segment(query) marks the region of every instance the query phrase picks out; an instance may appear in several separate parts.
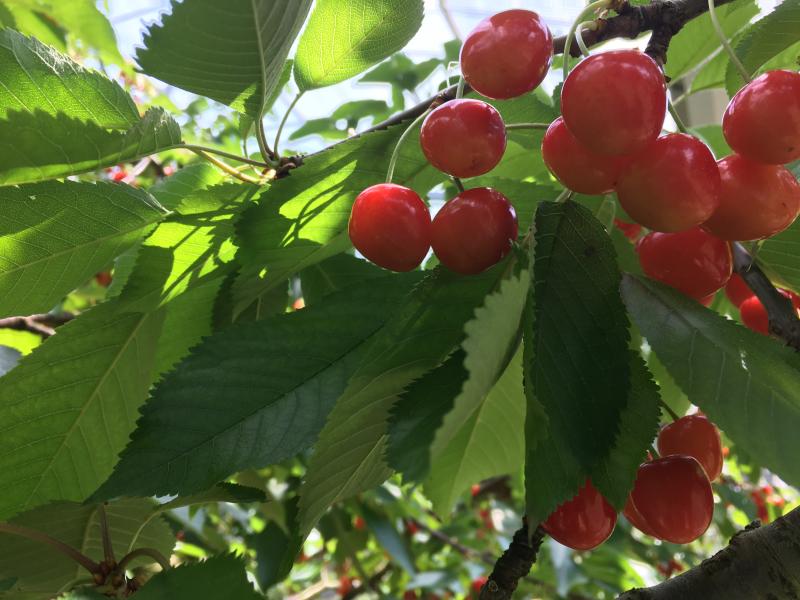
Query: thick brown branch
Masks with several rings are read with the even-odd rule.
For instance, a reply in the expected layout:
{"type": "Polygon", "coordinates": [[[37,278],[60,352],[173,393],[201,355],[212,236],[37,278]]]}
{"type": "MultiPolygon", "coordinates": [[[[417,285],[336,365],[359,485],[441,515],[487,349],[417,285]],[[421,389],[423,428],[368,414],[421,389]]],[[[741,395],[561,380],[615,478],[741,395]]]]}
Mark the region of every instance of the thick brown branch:
{"type": "Polygon", "coordinates": [[[545,536],[544,530],[538,526],[531,536],[527,520],[523,520],[523,527],[516,532],[509,547],[497,561],[487,582],[482,589],[480,595],[480,600],[509,600],[512,596],[522,578],[526,577],[536,560],[537,555],[545,536]]]}
{"type": "Polygon", "coordinates": [[[735,242],[733,246],[735,271],[739,274],[751,290],[758,296],[768,313],[770,330],[774,335],[796,350],[800,352],[800,321],[790,299],[781,294],[754,261],[751,256],[741,244],[735,242]]]}
{"type": "Polygon", "coordinates": [[[19,331],[25,331],[39,335],[44,338],[52,336],[55,332],[55,328],[73,319],[75,315],[68,313],[54,314],[46,313],[27,316],[7,317],[0,320],[0,329],[11,329],[19,331]]]}
{"type": "Polygon", "coordinates": [[[734,536],[727,547],[698,566],[677,577],[650,588],[631,590],[621,595],[618,600],[728,600],[735,598],[785,600],[800,598],[800,509],[796,509],[767,526],[759,527],[757,522],[734,536]]]}

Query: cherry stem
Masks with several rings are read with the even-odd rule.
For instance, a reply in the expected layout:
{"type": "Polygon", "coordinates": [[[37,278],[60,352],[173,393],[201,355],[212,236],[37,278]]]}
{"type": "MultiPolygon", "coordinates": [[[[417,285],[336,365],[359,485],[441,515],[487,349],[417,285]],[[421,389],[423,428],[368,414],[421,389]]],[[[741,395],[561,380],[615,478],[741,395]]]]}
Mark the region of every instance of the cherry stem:
{"type": "Polygon", "coordinates": [[[226,173],[239,180],[248,183],[259,185],[262,182],[241,173],[233,167],[211,155],[207,151],[189,147],[185,148],[194,152],[226,173]]]}
{"type": "Polygon", "coordinates": [[[669,414],[670,417],[675,421],[679,420],[680,418],[678,414],[665,402],[661,399],[659,402],[662,409],[669,414]]]}
{"type": "Polygon", "coordinates": [[[103,549],[105,559],[108,564],[112,564],[116,562],[113,550],[113,547],[110,536],[107,516],[104,503],[98,506],[98,511],[103,549]]]}
{"type": "Polygon", "coordinates": [[[96,574],[101,573],[100,565],[91,560],[90,558],[74,548],[42,532],[19,525],[8,523],[0,523],[0,533],[6,533],[22,537],[45,544],[60,552],[73,560],[79,564],[92,574],[96,574]]]}
{"type": "Polygon", "coordinates": [[[117,568],[118,572],[122,573],[130,562],[137,558],[144,556],[154,559],[162,568],[164,570],[168,570],[170,566],[169,560],[157,550],[150,548],[138,548],[125,555],[120,561],[117,568]]]}
{"type": "Polygon", "coordinates": [[[595,23],[592,21],[582,22],[575,30],[575,40],[582,53],[584,57],[590,56],[590,51],[584,41],[582,34],[582,28],[588,25],[592,25],[595,23]]]}
{"type": "Polygon", "coordinates": [[[432,109],[428,109],[416,118],[407,128],[400,137],[392,153],[387,171],[386,182],[391,184],[393,178],[397,161],[398,161],[400,148],[404,142],[408,137],[413,129],[425,119],[432,109]]]}
{"type": "Polygon", "coordinates": [[[459,79],[459,80],[456,92],[455,99],[460,99],[463,97],[465,89],[465,85],[466,83],[464,78],[462,74],[459,79]]]}
{"type": "Polygon", "coordinates": [[[246,164],[262,168],[267,168],[271,166],[264,162],[252,159],[215,148],[192,144],[185,144],[179,147],[195,152],[204,152],[220,156],[246,164]]]}
{"type": "Polygon", "coordinates": [[[450,176],[454,184],[459,191],[459,193],[463,193],[465,190],[463,184],[459,178],[454,176],[450,176]]]}
{"type": "Polygon", "coordinates": [[[283,130],[291,113],[301,98],[304,94],[304,92],[300,91],[291,102],[280,123],[278,128],[273,146],[274,155],[278,158],[280,157],[279,146],[283,130]]]}
{"type": "Polygon", "coordinates": [[[576,35],[577,29],[584,24],[584,20],[595,12],[609,8],[609,0],[598,0],[591,3],[581,11],[568,32],[565,41],[563,56],[563,80],[566,80],[569,73],[569,61],[572,42],[576,35]]]}
{"type": "Polygon", "coordinates": [[[573,191],[565,188],[555,200],[556,203],[563,203],[569,201],[573,197],[574,193],[573,191]]]}
{"type": "Polygon", "coordinates": [[[263,115],[259,118],[255,128],[256,132],[256,137],[260,152],[265,161],[275,161],[277,157],[270,148],[266,138],[266,133],[264,127],[263,115]]]}
{"type": "Polygon", "coordinates": [[[688,128],[683,121],[674,104],[670,99],[668,102],[668,109],[670,114],[675,122],[679,132],[684,133],[690,133],[688,128]]]}
{"type": "Polygon", "coordinates": [[[506,130],[547,130],[551,124],[545,123],[516,123],[512,124],[506,124],[506,130]]]}
{"type": "Polygon", "coordinates": [[[716,13],[715,0],[708,0],[708,10],[712,23],[714,29],[725,51],[728,55],[731,62],[738,71],[745,82],[748,83],[751,81],[751,75],[736,54],[729,41],[727,36],[724,31],[716,13]]]}
{"type": "Polygon", "coordinates": [[[650,448],[650,452],[652,455],[654,459],[656,459],[660,458],[660,455],[654,446],[651,443],[650,448]]]}

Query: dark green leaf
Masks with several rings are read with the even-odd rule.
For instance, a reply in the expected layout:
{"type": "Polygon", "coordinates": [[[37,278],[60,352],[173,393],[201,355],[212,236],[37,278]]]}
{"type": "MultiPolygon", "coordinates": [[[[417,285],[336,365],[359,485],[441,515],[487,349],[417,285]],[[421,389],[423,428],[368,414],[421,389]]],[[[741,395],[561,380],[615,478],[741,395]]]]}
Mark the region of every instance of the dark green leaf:
{"type": "Polygon", "coordinates": [[[300,273],[304,302],[308,305],[317,303],[325,296],[364,281],[389,276],[389,272],[378,267],[366,261],[355,257],[349,254],[340,254],[305,269],[300,273]]]}
{"type": "Polygon", "coordinates": [[[202,504],[224,502],[242,504],[259,502],[263,502],[267,499],[264,491],[254,488],[235,484],[227,482],[222,482],[217,484],[205,491],[186,496],[180,496],[168,502],[158,506],[159,511],[169,510],[175,508],[202,504]]]}
{"type": "Polygon", "coordinates": [[[163,17],[161,24],[150,28],[145,37],[145,48],[137,52],[137,61],[144,72],[177,87],[214,99],[256,119],[260,118],[280,80],[286,58],[311,6],[311,0],[230,0],[222,6],[215,0],[197,0],[179,3],[173,0],[171,14],[163,17]]]}
{"type": "Polygon", "coordinates": [[[789,228],[777,235],[766,240],[761,247],[758,253],[758,261],[776,280],[795,290],[800,290],[800,220],[796,220],[789,228]]]}
{"type": "Polygon", "coordinates": [[[136,594],[138,600],[196,600],[200,598],[211,600],[263,600],[262,596],[255,592],[247,578],[244,561],[232,555],[219,555],[200,562],[187,564],[158,573],[151,579],[136,594]]]}
{"type": "Polygon", "coordinates": [[[406,542],[397,530],[392,520],[365,506],[361,508],[361,512],[368,528],[373,534],[380,545],[387,552],[394,562],[412,576],[416,575],[416,569],[414,565],[414,558],[411,554],[406,542]]]}

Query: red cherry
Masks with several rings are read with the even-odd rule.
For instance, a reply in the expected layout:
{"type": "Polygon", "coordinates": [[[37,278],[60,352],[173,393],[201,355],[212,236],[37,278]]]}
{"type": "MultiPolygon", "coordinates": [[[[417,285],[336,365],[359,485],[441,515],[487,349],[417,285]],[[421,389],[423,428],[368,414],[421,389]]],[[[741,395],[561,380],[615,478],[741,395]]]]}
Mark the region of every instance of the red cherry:
{"type": "Polygon", "coordinates": [[[564,186],[578,193],[594,195],[612,192],[620,175],[629,161],[624,157],[601,155],[594,153],[580,143],[567,128],[562,117],[558,117],[550,126],[545,134],[542,144],[542,154],[547,167],[564,186]]]}
{"type": "Polygon", "coordinates": [[[532,90],[540,84],[549,70],[553,55],[553,44],[551,32],[536,13],[526,10],[517,9],[501,12],[483,20],[466,38],[460,54],[461,69],[465,79],[474,90],[487,97],[497,99],[506,99],[519,96],[532,90]]]}
{"type": "Polygon", "coordinates": [[[354,529],[361,531],[365,530],[366,528],[366,523],[362,516],[356,516],[353,520],[353,525],[354,529]]]}
{"type": "Polygon", "coordinates": [[[408,590],[404,592],[403,596],[403,600],[417,600],[418,596],[415,590],[408,590]]]}
{"type": "Polygon", "coordinates": [[[681,454],[693,457],[699,462],[704,469],[710,481],[716,480],[721,474],[723,465],[722,446],[719,432],[712,422],[704,415],[695,414],[685,416],[663,427],[659,433],[657,441],[658,451],[664,456],[676,454],[681,454]]]}
{"type": "Polygon", "coordinates": [[[754,296],[754,294],[744,281],[738,274],[734,273],[725,287],[725,293],[731,303],[738,307],[746,300],[754,296]]]}
{"type": "Polygon", "coordinates": [[[735,152],[754,161],[771,164],[785,164],[800,158],[800,73],[786,70],[774,70],[760,75],[738,92],[728,105],[723,120],[723,131],[727,142],[735,152]]]}
{"type": "Polygon", "coordinates": [[[122,181],[128,177],[128,173],[123,169],[121,170],[115,171],[112,177],[113,181],[117,182],[121,182],[122,181]]]}
{"type": "Polygon", "coordinates": [[[745,326],[754,331],[763,335],[769,335],[769,317],[766,309],[758,297],[753,296],[743,302],[740,306],[740,316],[745,326]]]}
{"type": "Polygon", "coordinates": [[[430,163],[439,170],[456,177],[465,178],[473,177],[487,173],[499,163],[504,153],[507,141],[505,126],[502,118],[495,108],[483,101],[467,99],[451,100],[433,110],[424,120],[420,134],[420,141],[423,152],[430,163]]]}
{"type": "Polygon", "coordinates": [[[431,233],[431,222],[429,210],[419,196],[411,189],[393,184],[379,184],[370,187],[359,194],[353,205],[349,225],[349,236],[356,249],[367,258],[379,266],[396,271],[411,271],[422,262],[430,247],[431,233]]]}
{"type": "Polygon", "coordinates": [[[742,241],[766,238],[785,230],[794,221],[800,212],[800,184],[791,172],[784,167],[757,163],[734,154],[718,162],[722,185],[719,207],[703,227],[721,239],[742,241]]]}
{"type": "Polygon", "coordinates": [[[470,489],[471,495],[473,498],[477,496],[480,492],[481,488],[480,484],[473,484],[470,489]]]}
{"type": "Polygon", "coordinates": [[[630,523],[638,529],[647,535],[654,537],[654,534],[634,505],[630,495],[629,495],[625,506],[623,510],[623,514],[630,523]]]}
{"type": "Polygon", "coordinates": [[[633,504],[655,537],[674,543],[688,543],[698,538],[707,530],[713,516],[713,495],[711,485],[701,465],[694,458],[683,455],[671,455],[640,465],[631,498],[633,504]]]}
{"type": "Polygon", "coordinates": [[[732,257],[729,244],[697,227],[686,231],[675,233],[664,233],[654,232],[647,235],[638,242],[637,249],[641,266],[647,276],[673,287],[690,297],[701,300],[721,289],[728,281],[732,273],[732,257]]]}
{"type": "Polygon", "coordinates": [[[293,310],[300,310],[304,308],[305,306],[304,298],[300,297],[295,300],[292,305],[293,310]]]}
{"type": "Polygon", "coordinates": [[[708,296],[703,298],[698,299],[699,303],[706,307],[710,307],[714,301],[716,294],[712,294],[708,296]]]}
{"type": "Polygon", "coordinates": [[[345,596],[351,592],[353,588],[353,582],[350,578],[346,576],[341,576],[339,583],[338,592],[340,596],[345,596]]]}
{"type": "Polygon", "coordinates": [[[505,196],[491,188],[474,188],[463,192],[445,205],[435,216],[432,226],[432,248],[442,264],[459,274],[468,275],[480,273],[500,261],[510,251],[512,242],[517,239],[518,225],[515,210],[505,196]]]}
{"type": "Polygon", "coordinates": [[[658,137],[663,125],[667,103],[664,77],[656,62],[648,56],[636,50],[617,50],[595,54],[585,59],[575,67],[565,81],[561,95],[561,108],[566,125],[579,141],[596,154],[625,155],[632,154],[642,149],[658,137]]]}
{"type": "Polygon", "coordinates": [[[652,230],[666,232],[682,231],[701,224],[711,216],[719,204],[721,183],[717,164],[709,148],[695,137],[684,134],[670,134],[658,138],[641,152],[622,173],[616,187],[618,198],[621,206],[633,220],[652,230]]]}
{"type": "Polygon", "coordinates": [[[628,223],[619,219],[614,219],[614,224],[629,240],[634,241],[638,240],[642,230],[642,226],[636,223],[628,223]]]}
{"type": "Polygon", "coordinates": [[[411,520],[410,520],[406,522],[406,531],[408,535],[412,536],[416,534],[419,530],[419,527],[415,521],[411,520]]]}
{"type": "Polygon", "coordinates": [[[472,581],[471,588],[475,593],[479,593],[488,581],[488,577],[479,577],[472,581]]]}
{"type": "Polygon", "coordinates": [[[110,271],[104,271],[97,273],[94,277],[95,281],[102,287],[108,288],[112,282],[112,276],[110,271]]]}
{"type": "Polygon", "coordinates": [[[609,538],[615,527],[617,518],[616,511],[588,480],[575,497],[559,506],[542,525],[543,529],[554,539],[564,545],[577,550],[587,550],[597,547],[609,538]]]}

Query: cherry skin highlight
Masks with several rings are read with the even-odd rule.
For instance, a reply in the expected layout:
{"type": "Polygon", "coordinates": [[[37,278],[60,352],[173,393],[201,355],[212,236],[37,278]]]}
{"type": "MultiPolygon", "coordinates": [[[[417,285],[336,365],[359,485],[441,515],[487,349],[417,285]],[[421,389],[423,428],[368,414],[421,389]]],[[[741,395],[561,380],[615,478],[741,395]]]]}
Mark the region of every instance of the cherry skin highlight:
{"type": "Polygon", "coordinates": [[[705,415],[695,414],[685,416],[663,427],[659,433],[657,440],[658,451],[663,456],[681,454],[693,457],[699,462],[704,469],[710,481],[716,480],[721,475],[723,464],[722,445],[719,432],[714,425],[705,415]]]}
{"type": "Polygon", "coordinates": [[[746,300],[754,296],[753,292],[738,274],[734,273],[725,287],[725,294],[732,304],[738,308],[746,300]]]}
{"type": "Polygon", "coordinates": [[[542,141],[542,153],[544,161],[551,172],[565,187],[578,193],[593,195],[609,193],[614,189],[622,171],[630,161],[625,157],[602,155],[594,153],[580,143],[567,128],[561,116],[550,125],[542,141]]]}
{"type": "Polygon", "coordinates": [[[538,14],[527,10],[515,9],[498,13],[480,22],[466,38],[460,54],[461,69],[466,82],[478,93],[493,99],[508,99],[530,92],[542,82],[550,67],[553,55],[553,41],[551,33],[538,14]]]}
{"type": "Polygon", "coordinates": [[[577,550],[589,550],[598,546],[610,537],[616,524],[617,518],[616,511],[588,480],[575,497],[559,506],[541,526],[550,536],[561,544],[577,550]]]}
{"type": "Polygon", "coordinates": [[[505,196],[492,188],[474,188],[463,192],[447,203],[436,215],[432,224],[432,248],[442,264],[454,272],[465,275],[477,274],[491,267],[507,255],[511,248],[512,240],[517,240],[518,226],[515,210],[505,196]]]}
{"type": "Polygon", "coordinates": [[[487,173],[499,163],[505,151],[507,139],[505,125],[500,114],[490,105],[480,100],[461,99],[448,102],[433,110],[424,120],[420,134],[421,147],[428,161],[436,168],[452,176],[463,178],[473,177],[487,173]]]}
{"type": "Polygon", "coordinates": [[[742,241],[762,239],[775,235],[790,226],[800,213],[800,184],[791,172],[782,166],[757,163],[735,154],[718,161],[722,185],[719,206],[703,227],[721,239],[742,241]]]}
{"type": "Polygon", "coordinates": [[[760,75],[738,92],[730,102],[723,117],[723,131],[727,142],[735,152],[753,161],[770,164],[785,164],[800,158],[800,73],[786,70],[773,70],[760,75]]]}
{"type": "Polygon", "coordinates": [[[703,468],[696,459],[685,455],[673,455],[656,459],[640,465],[631,498],[633,504],[654,537],[674,543],[685,544],[697,539],[707,530],[713,515],[713,494],[710,482],[703,468]]]}
{"type": "Polygon", "coordinates": [[[636,50],[616,50],[595,54],[585,59],[574,68],[565,81],[561,96],[562,114],[567,127],[582,144],[597,154],[618,155],[628,155],[639,151],[657,138],[663,126],[667,103],[664,77],[656,62],[648,56],[636,50]]]}
{"type": "Polygon", "coordinates": [[[708,147],[695,137],[684,134],[669,134],[659,138],[643,149],[623,172],[616,186],[618,198],[622,207],[633,220],[652,230],[663,232],[677,232],[692,228],[706,221],[714,212],[719,204],[721,184],[717,163],[708,147]]]}
{"type": "Polygon", "coordinates": [[[636,247],[641,266],[647,276],[675,288],[686,295],[699,301],[715,293],[727,283],[732,273],[732,257],[729,244],[698,227],[686,231],[675,233],[664,233],[654,232],[647,235],[638,242],[636,247]]]}
{"type": "Polygon", "coordinates": [[[395,271],[409,271],[419,266],[430,248],[431,234],[431,218],[427,207],[419,196],[411,189],[393,184],[380,184],[369,187],[360,193],[353,204],[349,224],[349,236],[355,248],[368,259],[377,265],[395,271]]]}

